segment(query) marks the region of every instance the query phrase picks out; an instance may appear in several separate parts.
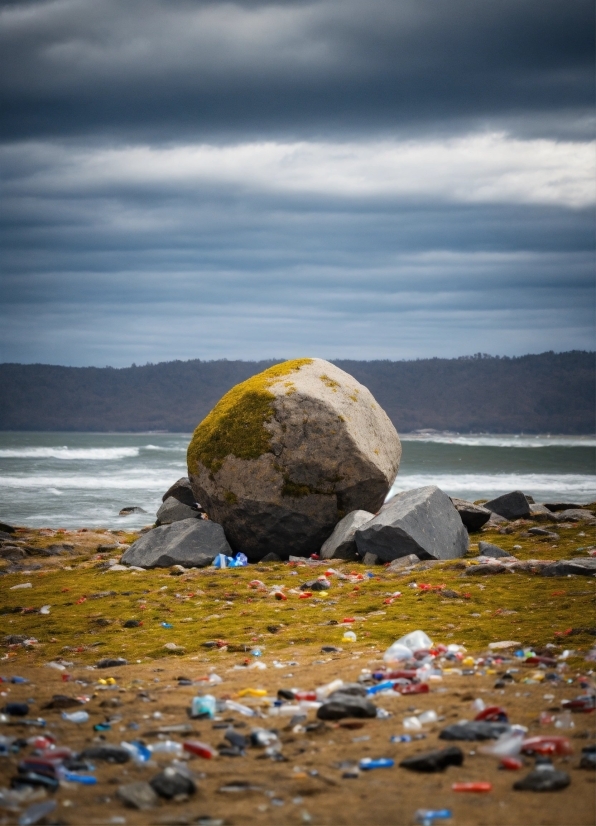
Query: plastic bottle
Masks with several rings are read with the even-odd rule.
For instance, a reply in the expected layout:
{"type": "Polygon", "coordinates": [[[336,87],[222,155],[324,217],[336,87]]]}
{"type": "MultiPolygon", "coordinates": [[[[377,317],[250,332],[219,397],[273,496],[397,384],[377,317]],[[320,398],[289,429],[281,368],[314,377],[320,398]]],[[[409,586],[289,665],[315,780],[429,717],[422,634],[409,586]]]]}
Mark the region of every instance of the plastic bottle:
{"type": "Polygon", "coordinates": [[[422,725],[418,717],[414,716],[410,716],[403,719],[403,725],[404,729],[409,730],[417,731],[422,729],[422,725]]]}
{"type": "Polygon", "coordinates": [[[197,740],[185,741],[183,744],[183,750],[194,755],[202,757],[206,759],[211,759],[218,754],[216,750],[209,745],[197,740]]]}
{"type": "Polygon", "coordinates": [[[513,725],[510,730],[502,734],[495,742],[490,745],[482,746],[478,749],[481,753],[490,755],[498,758],[513,757],[518,756],[522,748],[522,744],[527,733],[527,729],[523,726],[513,725]]]}
{"type": "Polygon", "coordinates": [[[452,817],[452,813],[449,809],[436,810],[418,809],[415,814],[415,821],[422,826],[432,826],[433,821],[436,820],[450,819],[452,817]]]}
{"type": "Polygon", "coordinates": [[[255,716],[256,712],[252,709],[245,705],[236,702],[231,700],[224,700],[224,707],[226,710],[235,711],[245,716],[255,716]]]}
{"type": "Polygon", "coordinates": [[[120,746],[128,751],[133,761],[138,764],[147,763],[151,757],[151,752],[149,748],[139,741],[128,742],[124,741],[119,744],[120,746]]]}
{"type": "Polygon", "coordinates": [[[321,701],[325,699],[332,693],[340,689],[344,684],[343,680],[339,679],[335,679],[329,683],[318,687],[315,692],[317,700],[321,701]]]}
{"type": "Polygon", "coordinates": [[[357,635],[352,631],[347,631],[343,633],[342,642],[356,642],[357,638],[357,635]]]}
{"type": "Polygon", "coordinates": [[[74,723],[79,724],[87,722],[89,719],[89,714],[85,711],[77,711],[72,713],[62,712],[62,719],[74,723]]]}
{"type": "Polygon", "coordinates": [[[452,791],[457,792],[477,792],[484,793],[492,791],[492,784],[489,782],[478,781],[480,782],[457,782],[452,784],[452,791]]]}
{"type": "Polygon", "coordinates": [[[410,695],[428,693],[429,691],[429,687],[427,683],[423,682],[422,683],[410,684],[404,685],[394,684],[393,689],[403,695],[410,695]]]}
{"type": "Polygon", "coordinates": [[[571,711],[588,713],[594,711],[596,708],[596,695],[583,695],[572,700],[566,700],[561,703],[562,707],[571,711]]]}
{"type": "Polygon", "coordinates": [[[438,716],[436,712],[432,709],[424,712],[418,715],[418,720],[423,724],[430,723],[434,723],[438,721],[438,716]]]}
{"type": "Polygon", "coordinates": [[[193,698],[191,708],[191,717],[207,717],[211,719],[214,717],[216,709],[216,698],[211,695],[208,694],[204,695],[200,695],[193,698]]]}
{"type": "Polygon", "coordinates": [[[83,785],[97,785],[97,778],[92,775],[84,775],[66,770],[62,770],[59,772],[61,779],[66,781],[76,783],[83,785]]]}
{"type": "Polygon", "coordinates": [[[551,735],[544,735],[524,739],[521,744],[521,750],[524,754],[557,755],[571,755],[573,751],[570,741],[566,737],[551,735]]]}
{"type": "Polygon", "coordinates": [[[370,687],[366,691],[367,695],[374,695],[381,692],[391,690],[394,688],[394,684],[391,680],[387,680],[370,687]]]}
{"type": "Polygon", "coordinates": [[[171,754],[178,757],[182,755],[183,751],[183,745],[177,741],[167,740],[159,741],[149,746],[150,752],[153,754],[171,754]]]}
{"type": "Polygon", "coordinates": [[[303,709],[301,705],[295,704],[287,704],[279,705],[273,704],[268,711],[269,716],[292,716],[303,713],[303,709]]]}
{"type": "Polygon", "coordinates": [[[18,822],[19,826],[33,826],[49,814],[57,807],[57,800],[47,800],[39,803],[35,803],[28,807],[20,816],[18,822]]]}
{"type": "Polygon", "coordinates": [[[359,764],[360,770],[371,770],[381,768],[389,768],[395,766],[394,760],[390,758],[379,758],[375,759],[367,757],[360,760],[359,764]]]}

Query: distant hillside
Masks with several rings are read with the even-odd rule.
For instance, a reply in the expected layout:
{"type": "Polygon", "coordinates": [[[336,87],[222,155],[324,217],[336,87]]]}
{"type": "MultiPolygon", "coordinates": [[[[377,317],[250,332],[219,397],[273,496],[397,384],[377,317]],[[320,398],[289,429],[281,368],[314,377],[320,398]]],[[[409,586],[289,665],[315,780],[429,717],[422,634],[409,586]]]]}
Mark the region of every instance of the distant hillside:
{"type": "MultiPolygon", "coordinates": [[[[507,432],[589,434],[595,431],[596,386],[593,352],[573,351],[508,358],[482,356],[453,359],[429,359],[410,361],[338,361],[334,362],[368,387],[401,432],[428,428],[466,432],[507,432]]],[[[0,407],[0,430],[79,431],[191,431],[230,387],[273,364],[276,360],[256,362],[191,360],[122,368],[77,368],[46,365],[0,364],[2,403],[0,407]]]]}

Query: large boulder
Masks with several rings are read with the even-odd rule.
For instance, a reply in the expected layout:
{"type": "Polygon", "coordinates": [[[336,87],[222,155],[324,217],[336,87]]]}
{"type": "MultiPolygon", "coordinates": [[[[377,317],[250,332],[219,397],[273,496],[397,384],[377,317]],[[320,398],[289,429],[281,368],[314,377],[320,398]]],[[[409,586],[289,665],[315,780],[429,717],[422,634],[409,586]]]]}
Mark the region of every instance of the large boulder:
{"type": "Polygon", "coordinates": [[[321,548],[320,553],[321,559],[336,559],[353,560],[357,558],[357,548],[355,540],[355,533],[363,524],[372,519],[374,515],[367,511],[357,510],[350,513],[341,520],[336,526],[332,534],[325,542],[321,548]]]}
{"type": "Polygon", "coordinates": [[[120,560],[123,564],[145,568],[168,567],[179,565],[186,567],[204,567],[211,564],[217,555],[221,553],[231,556],[231,550],[221,526],[208,520],[192,518],[153,529],[143,535],[127,549],[120,560]]]}
{"type": "Polygon", "coordinates": [[[484,508],[503,517],[508,520],[515,520],[521,518],[528,518],[531,514],[530,505],[525,495],[520,491],[514,491],[498,497],[485,503],[484,508]]]}
{"type": "Polygon", "coordinates": [[[345,372],[321,359],[302,359],[281,363],[234,387],[220,401],[196,429],[188,449],[188,469],[193,492],[213,520],[221,524],[232,547],[254,561],[273,551],[286,560],[289,555],[306,556],[318,551],[339,520],[354,509],[378,512],[395,478],[401,454],[401,444],[392,423],[368,390],[345,372]]]}
{"type": "Polygon", "coordinates": [[[181,502],[177,499],[173,497],[169,497],[163,503],[158,510],[156,516],[156,524],[159,526],[169,524],[183,520],[201,517],[201,512],[181,502]]]}
{"type": "Polygon", "coordinates": [[[480,530],[489,520],[491,515],[491,511],[481,506],[475,504],[466,500],[451,497],[451,501],[458,512],[462,521],[468,532],[475,532],[480,530]]]}
{"type": "Polygon", "coordinates": [[[398,494],[371,520],[356,532],[356,541],[359,554],[373,553],[386,562],[415,553],[419,559],[447,560],[462,557],[468,549],[468,535],[459,515],[448,496],[436,486],[427,486],[398,494]]]}

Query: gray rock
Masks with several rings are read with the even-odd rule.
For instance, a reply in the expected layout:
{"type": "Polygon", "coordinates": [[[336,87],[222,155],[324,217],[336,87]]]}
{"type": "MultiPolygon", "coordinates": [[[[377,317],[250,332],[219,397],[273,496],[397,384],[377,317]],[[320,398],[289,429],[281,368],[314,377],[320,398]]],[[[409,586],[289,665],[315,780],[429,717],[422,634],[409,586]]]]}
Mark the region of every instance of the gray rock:
{"type": "Polygon", "coordinates": [[[466,500],[451,497],[451,501],[458,512],[462,521],[468,532],[473,532],[478,531],[490,520],[491,512],[486,508],[475,504],[466,500]]]}
{"type": "Polygon", "coordinates": [[[511,554],[498,546],[491,543],[481,541],[478,543],[479,555],[493,558],[510,557],[511,554]]]}
{"type": "Polygon", "coordinates": [[[490,530],[502,527],[504,525],[508,524],[508,520],[496,513],[491,513],[490,517],[483,527],[483,530],[490,530]]]}
{"type": "Polygon", "coordinates": [[[500,515],[508,520],[513,520],[521,518],[526,518],[530,516],[530,506],[525,495],[520,491],[514,491],[498,497],[484,504],[484,508],[500,515]]]}
{"type": "Polygon", "coordinates": [[[356,532],[356,543],[361,557],[370,552],[387,561],[414,554],[421,559],[435,559],[442,560],[458,558],[464,555],[468,548],[468,535],[459,515],[448,496],[436,486],[427,486],[396,495],[376,516],[356,532]]]}
{"type": "Polygon", "coordinates": [[[119,512],[119,516],[126,516],[138,513],[144,514],[148,512],[142,508],[137,506],[128,506],[123,508],[119,512]]]}
{"type": "Polygon", "coordinates": [[[419,557],[414,554],[411,554],[404,557],[401,557],[394,560],[387,566],[386,571],[392,573],[400,571],[418,564],[420,561],[419,557]]]}
{"type": "Polygon", "coordinates": [[[197,502],[196,503],[194,494],[188,477],[182,477],[175,482],[166,492],[162,497],[162,502],[165,502],[167,499],[172,497],[182,503],[194,509],[201,509],[197,502]]]}
{"type": "Polygon", "coordinates": [[[362,560],[363,564],[369,566],[379,564],[383,561],[375,554],[371,553],[366,553],[362,560]]]}
{"type": "Polygon", "coordinates": [[[553,513],[545,506],[541,504],[530,504],[530,518],[536,521],[555,521],[555,517],[553,513]]]}
{"type": "Polygon", "coordinates": [[[481,576],[506,573],[510,572],[508,568],[505,565],[493,563],[495,564],[486,563],[488,564],[479,564],[468,567],[464,572],[466,576],[481,576]]]}
{"type": "Polygon", "coordinates": [[[581,509],[569,509],[557,512],[555,517],[557,522],[572,522],[587,521],[590,523],[596,522],[596,520],[593,513],[589,510],[579,508],[581,509]]]}
{"type": "Polygon", "coordinates": [[[596,558],[590,558],[581,557],[568,560],[561,560],[544,566],[540,572],[542,576],[562,576],[573,575],[592,576],[596,575],[596,558]]]}
{"type": "Polygon", "coordinates": [[[156,528],[140,537],[123,555],[121,560],[123,564],[145,568],[168,567],[178,564],[188,567],[204,567],[211,564],[217,555],[221,553],[231,556],[232,552],[221,526],[209,520],[192,518],[156,528]]]}
{"type": "Polygon", "coordinates": [[[318,552],[343,514],[359,509],[375,513],[381,506],[396,476],[402,449],[394,426],[370,392],[352,377],[329,362],[315,359],[302,359],[275,366],[231,389],[196,429],[188,450],[189,479],[196,497],[212,519],[222,525],[233,549],[244,552],[252,562],[273,551],[286,559],[291,555],[305,557],[318,552]]]}
{"type": "Polygon", "coordinates": [[[158,796],[149,783],[144,781],[139,781],[119,786],[117,791],[117,795],[121,801],[131,808],[135,808],[141,810],[147,810],[152,808],[158,803],[158,796]]]}
{"type": "Polygon", "coordinates": [[[156,515],[156,523],[158,526],[170,524],[188,519],[201,518],[201,512],[182,503],[173,497],[169,497],[159,508],[156,515]]]}
{"type": "Polygon", "coordinates": [[[338,559],[353,560],[357,558],[357,548],[355,540],[355,531],[374,517],[374,514],[363,510],[355,510],[348,514],[336,525],[332,534],[321,547],[320,556],[323,559],[338,559]]]}
{"type": "Polygon", "coordinates": [[[0,522],[0,531],[7,534],[12,534],[16,533],[16,528],[11,525],[6,523],[0,522]]]}
{"type": "Polygon", "coordinates": [[[552,539],[556,540],[560,539],[560,535],[555,532],[547,530],[543,528],[533,527],[528,529],[527,533],[532,536],[538,536],[552,539]]]}

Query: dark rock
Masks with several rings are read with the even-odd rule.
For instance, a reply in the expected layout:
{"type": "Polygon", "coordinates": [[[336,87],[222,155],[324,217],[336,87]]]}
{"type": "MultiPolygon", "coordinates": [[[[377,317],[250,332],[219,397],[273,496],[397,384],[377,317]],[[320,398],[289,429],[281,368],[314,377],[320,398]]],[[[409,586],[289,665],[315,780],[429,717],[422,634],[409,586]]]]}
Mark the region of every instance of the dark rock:
{"type": "Polygon", "coordinates": [[[79,754],[80,759],[99,760],[114,764],[122,764],[128,762],[130,758],[129,752],[122,747],[114,745],[107,744],[105,745],[92,746],[87,748],[79,754]]]}
{"type": "Polygon", "coordinates": [[[468,532],[474,532],[479,531],[490,518],[491,512],[483,506],[476,505],[469,501],[451,497],[451,501],[458,512],[462,521],[468,532]]]}
{"type": "Polygon", "coordinates": [[[202,517],[201,512],[179,501],[173,497],[169,497],[159,508],[156,515],[156,525],[158,526],[170,524],[188,519],[197,519],[202,517]]]}
{"type": "Polygon", "coordinates": [[[354,532],[375,516],[368,511],[362,510],[355,510],[348,514],[338,522],[331,535],[323,544],[320,551],[320,555],[321,559],[336,559],[353,560],[357,558],[357,549],[354,532]]]}
{"type": "Polygon", "coordinates": [[[481,741],[491,739],[496,739],[502,734],[510,729],[510,725],[506,723],[478,721],[472,721],[472,722],[452,724],[441,731],[438,738],[444,740],[481,741]]]}
{"type": "Polygon", "coordinates": [[[158,803],[158,797],[150,784],[144,781],[140,781],[118,786],[117,795],[121,801],[130,807],[142,810],[147,810],[152,808],[158,803]]]}
{"type": "Polygon", "coordinates": [[[359,508],[374,513],[381,507],[398,471],[401,447],[393,424],[365,386],[330,362],[315,358],[287,362],[273,367],[232,388],[196,428],[188,450],[188,470],[193,491],[211,518],[222,525],[233,548],[246,554],[250,561],[258,561],[271,550],[286,559],[289,555],[304,556],[317,553],[343,515],[359,508]]]}
{"type": "Polygon", "coordinates": [[[24,702],[9,702],[3,706],[1,710],[2,712],[11,716],[26,717],[29,712],[29,707],[28,703],[24,702]]]}
{"type": "Polygon", "coordinates": [[[123,623],[123,627],[126,628],[135,628],[140,626],[142,622],[142,621],[134,619],[129,619],[123,623]]]}
{"type": "MultiPolygon", "coordinates": [[[[3,637],[3,643],[6,645],[21,645],[29,638],[25,635],[13,635],[7,635],[3,637]]],[[[16,612],[20,613],[22,609],[17,607],[16,612]]]]}
{"type": "Polygon", "coordinates": [[[17,532],[16,528],[6,523],[2,522],[0,522],[0,531],[7,534],[13,534],[17,532]]]}
{"type": "Polygon", "coordinates": [[[487,523],[483,527],[482,531],[497,529],[508,524],[508,521],[503,517],[496,513],[492,513],[487,523]]]}
{"type": "Polygon", "coordinates": [[[123,666],[128,664],[127,660],[123,658],[104,658],[97,662],[96,665],[97,668],[102,669],[117,667],[123,666]]]}
{"type": "Polygon", "coordinates": [[[170,487],[162,497],[162,502],[165,503],[168,498],[173,498],[185,505],[196,510],[202,510],[199,504],[195,501],[195,497],[188,477],[182,477],[170,487]]]}
{"type": "Polygon", "coordinates": [[[224,734],[224,739],[228,741],[232,746],[242,752],[246,749],[248,745],[248,741],[246,737],[241,733],[232,728],[228,728],[224,734]]]}
{"type": "Polygon", "coordinates": [[[479,555],[492,558],[497,558],[510,557],[511,555],[509,552],[491,543],[481,541],[478,543],[479,555]]]}
{"type": "Polygon", "coordinates": [[[232,555],[232,551],[226,539],[222,526],[209,520],[191,518],[182,521],[156,528],[141,537],[122,555],[121,563],[147,568],[168,567],[178,564],[188,567],[204,567],[210,565],[218,554],[232,555]]]}
{"type": "Polygon", "coordinates": [[[455,745],[442,750],[435,750],[419,755],[412,756],[401,761],[399,766],[414,771],[428,773],[432,773],[442,771],[450,765],[461,766],[464,761],[464,755],[461,749],[455,745]]]}
{"type": "Polygon", "coordinates": [[[509,520],[513,520],[521,518],[526,518],[530,516],[530,507],[526,497],[521,491],[514,491],[498,497],[484,504],[484,508],[497,514],[509,520]]]}
{"type": "Polygon", "coordinates": [[[516,790],[528,790],[540,792],[560,790],[566,788],[570,783],[570,776],[565,772],[555,770],[552,766],[544,765],[532,771],[524,778],[514,783],[513,788],[516,790]]]}
{"type": "Polygon", "coordinates": [[[4,544],[0,549],[0,558],[16,560],[14,559],[23,559],[27,555],[25,550],[21,547],[10,545],[4,544]]]}
{"type": "Polygon", "coordinates": [[[540,504],[530,504],[530,518],[536,521],[555,521],[555,517],[553,513],[545,506],[540,504]]]}
{"type": "Polygon", "coordinates": [[[317,709],[317,718],[320,720],[339,720],[347,717],[364,718],[372,718],[376,717],[377,711],[376,707],[368,698],[349,694],[342,694],[338,692],[334,694],[333,699],[328,699],[317,709]]]}
{"type": "Polygon", "coordinates": [[[321,651],[323,653],[339,653],[343,651],[343,649],[339,647],[333,646],[322,646],[321,651]]]}
{"type": "Polygon", "coordinates": [[[260,561],[265,563],[270,562],[281,562],[282,558],[277,554],[273,552],[269,552],[271,553],[266,554],[260,561]]]}
{"type": "Polygon", "coordinates": [[[171,799],[178,796],[184,796],[193,794],[196,790],[196,786],[193,780],[185,774],[183,774],[172,767],[168,767],[151,779],[150,784],[153,789],[159,796],[167,799],[171,799]]]}
{"type": "Polygon", "coordinates": [[[52,700],[41,707],[44,709],[64,709],[84,705],[83,701],[76,698],[65,695],[57,694],[58,695],[53,695],[52,700]]]}
{"type": "Polygon", "coordinates": [[[370,553],[366,553],[363,558],[362,561],[364,565],[369,566],[380,564],[383,562],[376,554],[370,553]]]}
{"type": "Polygon", "coordinates": [[[370,551],[386,561],[390,561],[413,553],[421,559],[445,560],[462,557],[468,549],[468,534],[450,498],[436,486],[429,486],[397,494],[377,515],[356,532],[356,541],[361,557],[370,551]]]}
{"type": "Polygon", "coordinates": [[[387,566],[386,571],[392,573],[398,572],[404,569],[418,564],[420,561],[419,557],[414,554],[410,554],[408,555],[394,560],[387,566]]]}
{"type": "Polygon", "coordinates": [[[137,513],[144,513],[142,514],[148,513],[143,508],[136,506],[129,506],[122,508],[119,512],[119,516],[126,516],[137,513]]]}
{"type": "Polygon", "coordinates": [[[562,560],[543,566],[540,572],[542,576],[564,576],[571,575],[592,576],[596,574],[596,558],[584,557],[579,558],[574,558],[570,560],[562,560]]]}

